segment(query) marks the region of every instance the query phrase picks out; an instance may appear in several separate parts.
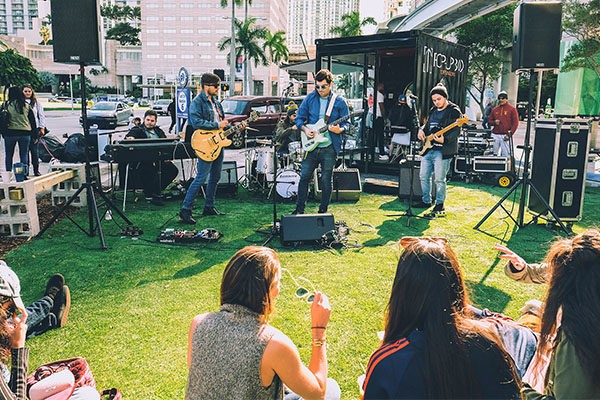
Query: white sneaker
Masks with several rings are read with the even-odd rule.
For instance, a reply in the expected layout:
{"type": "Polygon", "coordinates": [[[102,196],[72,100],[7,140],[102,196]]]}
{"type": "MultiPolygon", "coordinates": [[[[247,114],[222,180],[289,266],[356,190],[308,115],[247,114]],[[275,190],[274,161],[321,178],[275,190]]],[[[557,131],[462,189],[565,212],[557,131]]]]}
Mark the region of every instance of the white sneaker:
{"type": "Polygon", "coordinates": [[[379,155],[379,160],[388,160],[389,158],[389,156],[385,154],[381,154],[383,155],[379,155]]]}

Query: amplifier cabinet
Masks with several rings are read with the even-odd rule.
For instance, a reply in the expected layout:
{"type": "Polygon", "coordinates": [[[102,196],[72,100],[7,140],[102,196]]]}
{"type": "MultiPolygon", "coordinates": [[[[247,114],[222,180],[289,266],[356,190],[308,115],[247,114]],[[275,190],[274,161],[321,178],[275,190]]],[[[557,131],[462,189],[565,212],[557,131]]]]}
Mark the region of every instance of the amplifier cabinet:
{"type": "Polygon", "coordinates": [[[335,229],[335,223],[333,214],[303,214],[299,215],[281,215],[280,229],[281,241],[284,243],[319,240],[326,233],[335,229]]]}
{"type": "MultiPolygon", "coordinates": [[[[354,168],[346,168],[344,169],[334,169],[332,179],[332,190],[331,201],[355,201],[359,200],[362,189],[362,184],[360,178],[360,173],[358,169],[354,168]]],[[[315,170],[314,181],[315,198],[320,201],[322,192],[321,185],[321,169],[319,168],[315,170]]]]}
{"type": "MultiPolygon", "coordinates": [[[[586,167],[590,138],[590,121],[586,119],[545,119],[536,122],[532,161],[531,182],[562,221],[575,221],[581,219],[584,196],[586,167]]],[[[530,212],[548,219],[552,217],[545,205],[540,201],[534,192],[530,189],[528,197],[528,208],[530,212]]]]}
{"type": "Polygon", "coordinates": [[[507,172],[511,171],[511,161],[510,157],[488,156],[474,156],[473,159],[473,171],[478,172],[485,172],[500,173],[507,172]]]}

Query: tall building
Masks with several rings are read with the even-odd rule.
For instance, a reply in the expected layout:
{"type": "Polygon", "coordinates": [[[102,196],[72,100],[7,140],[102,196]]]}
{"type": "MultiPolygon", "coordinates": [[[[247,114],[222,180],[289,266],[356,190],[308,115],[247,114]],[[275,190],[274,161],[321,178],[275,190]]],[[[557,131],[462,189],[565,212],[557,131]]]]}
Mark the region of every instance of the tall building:
{"type": "MultiPolygon", "coordinates": [[[[141,39],[142,43],[142,69],[143,81],[150,96],[154,87],[175,85],[177,72],[182,67],[186,67],[193,77],[198,77],[203,73],[222,68],[228,76],[229,70],[227,59],[229,48],[222,51],[217,48],[221,39],[231,36],[231,0],[226,8],[220,7],[220,0],[173,0],[169,1],[155,0],[145,0],[141,2],[142,25],[141,39]]],[[[257,19],[256,25],[265,27],[271,31],[286,30],[287,24],[287,0],[254,0],[248,8],[248,15],[257,19]]],[[[273,65],[266,67],[252,65],[252,94],[278,94],[279,68],[273,65]]],[[[244,6],[235,8],[236,19],[244,19],[244,6]]],[[[236,75],[241,78],[241,72],[236,75]]]]}
{"type": "Polygon", "coordinates": [[[3,0],[0,4],[0,34],[5,35],[17,34],[17,30],[32,29],[33,27],[33,19],[39,17],[38,0],[3,0]]]}
{"type": "Polygon", "coordinates": [[[410,0],[385,0],[384,9],[387,20],[398,16],[405,16],[409,14],[413,2],[410,0]]]}
{"type": "Polygon", "coordinates": [[[289,10],[288,17],[289,21],[287,34],[288,46],[291,52],[304,52],[304,44],[308,47],[314,45],[316,39],[323,38],[329,38],[335,36],[330,32],[331,28],[340,24],[342,16],[350,12],[359,10],[359,0],[339,0],[335,1],[325,0],[289,0],[288,6],[289,10]]]}

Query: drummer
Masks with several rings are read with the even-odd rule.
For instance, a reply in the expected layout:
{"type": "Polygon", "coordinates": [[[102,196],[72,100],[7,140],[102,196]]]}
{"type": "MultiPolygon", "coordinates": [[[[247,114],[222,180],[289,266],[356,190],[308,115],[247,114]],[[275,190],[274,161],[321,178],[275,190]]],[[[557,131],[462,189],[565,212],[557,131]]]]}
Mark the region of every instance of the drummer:
{"type": "Polygon", "coordinates": [[[275,147],[280,157],[284,157],[290,154],[289,146],[290,142],[300,141],[298,130],[295,124],[296,118],[297,106],[295,107],[290,107],[287,112],[285,117],[278,122],[275,131],[275,147]]]}

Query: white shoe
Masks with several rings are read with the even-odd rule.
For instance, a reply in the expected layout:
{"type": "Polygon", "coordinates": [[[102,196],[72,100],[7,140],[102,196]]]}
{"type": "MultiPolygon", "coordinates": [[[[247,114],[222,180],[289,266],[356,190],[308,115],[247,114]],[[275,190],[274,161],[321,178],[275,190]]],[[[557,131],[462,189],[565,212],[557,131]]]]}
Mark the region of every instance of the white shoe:
{"type": "Polygon", "coordinates": [[[381,155],[379,155],[379,160],[388,160],[389,158],[389,156],[385,154],[381,155]]]}

